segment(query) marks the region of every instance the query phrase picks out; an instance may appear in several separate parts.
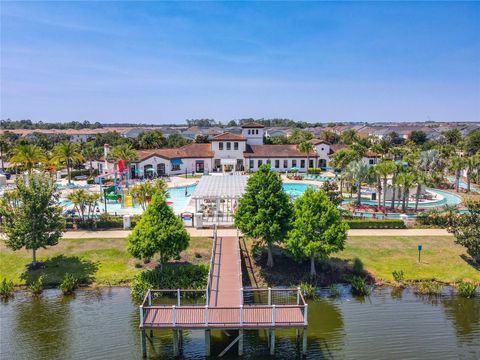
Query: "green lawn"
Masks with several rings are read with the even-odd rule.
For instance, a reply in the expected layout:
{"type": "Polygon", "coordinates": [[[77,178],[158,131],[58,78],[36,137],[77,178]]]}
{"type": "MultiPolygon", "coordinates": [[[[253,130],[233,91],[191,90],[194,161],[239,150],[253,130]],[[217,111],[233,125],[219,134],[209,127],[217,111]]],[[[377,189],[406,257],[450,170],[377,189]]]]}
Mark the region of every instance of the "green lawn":
{"type": "Polygon", "coordinates": [[[357,256],[363,261],[365,269],[371,273],[377,280],[393,281],[392,270],[404,270],[406,280],[434,279],[438,281],[449,283],[465,280],[480,282],[480,269],[475,268],[462,258],[466,255],[465,249],[453,243],[453,237],[447,236],[424,236],[420,237],[352,237],[348,239],[345,250],[332,256],[350,260],[357,256]],[[421,243],[423,247],[420,264],[418,262],[418,254],[417,247],[421,243]]]}
{"type": "MultiPolygon", "coordinates": [[[[44,269],[27,272],[25,266],[31,262],[31,252],[25,250],[13,251],[5,247],[4,243],[0,241],[0,279],[6,278],[13,281],[18,285],[22,285],[41,274],[45,274],[45,284],[54,285],[60,282],[67,271],[79,278],[88,280],[93,283],[101,286],[110,285],[127,285],[134,275],[143,269],[135,266],[140,264],[145,268],[150,268],[156,265],[155,261],[145,265],[141,262],[131,257],[126,251],[127,239],[62,239],[58,245],[47,249],[38,250],[38,261],[44,262],[44,269]]],[[[182,253],[178,261],[195,264],[208,263],[210,259],[211,245],[211,238],[196,237],[191,239],[190,247],[182,253]]]]}
{"type": "MultiPolygon", "coordinates": [[[[369,272],[378,280],[392,281],[392,270],[403,270],[407,280],[433,279],[448,283],[464,280],[480,282],[480,271],[469,264],[461,257],[466,255],[464,248],[453,243],[453,236],[425,236],[421,237],[351,237],[347,241],[345,250],[331,256],[351,262],[354,257],[358,257],[363,261],[365,270],[369,272]],[[417,262],[417,244],[423,244],[422,259],[421,263],[417,262]]],[[[44,272],[47,284],[58,284],[66,272],[70,272],[81,278],[90,279],[92,283],[102,286],[109,285],[127,285],[134,275],[142,269],[135,266],[141,264],[143,268],[151,268],[156,265],[155,261],[145,265],[139,261],[130,257],[126,251],[126,239],[63,239],[57,246],[38,252],[38,259],[45,263],[45,268],[31,272],[26,272],[26,265],[31,262],[31,253],[24,250],[10,251],[0,241],[0,279],[6,278],[13,280],[16,284],[21,285],[44,272]]],[[[182,253],[180,261],[193,264],[208,263],[210,259],[211,238],[192,238],[189,250],[182,253]]],[[[275,271],[280,279],[283,272],[290,272],[292,277],[308,274],[308,264],[300,265],[292,263],[292,272],[287,266],[283,266],[277,254],[275,271]]],[[[299,279],[291,279],[295,284],[299,279]]]]}

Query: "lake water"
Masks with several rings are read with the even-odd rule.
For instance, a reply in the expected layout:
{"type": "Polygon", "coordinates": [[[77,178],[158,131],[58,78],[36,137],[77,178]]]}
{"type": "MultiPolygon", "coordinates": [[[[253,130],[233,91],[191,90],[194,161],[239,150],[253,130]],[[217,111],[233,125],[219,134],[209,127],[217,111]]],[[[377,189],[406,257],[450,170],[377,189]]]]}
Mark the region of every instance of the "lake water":
{"type": "MultiPolygon", "coordinates": [[[[436,298],[419,297],[407,289],[400,293],[383,288],[376,290],[367,298],[354,298],[343,288],[344,295],[334,299],[328,297],[326,290],[318,300],[309,302],[308,359],[480,359],[480,299],[465,299],[447,294],[436,298]]],[[[73,297],[62,297],[57,290],[47,290],[40,298],[34,299],[29,294],[20,293],[7,303],[0,304],[0,359],[141,359],[140,336],[138,329],[138,306],[130,300],[129,289],[123,288],[112,289],[80,291],[73,297]]],[[[256,331],[247,331],[244,343],[245,354],[244,359],[269,359],[265,333],[256,331]]],[[[276,359],[289,359],[300,358],[293,331],[277,331],[276,359]]],[[[154,334],[154,350],[149,346],[150,359],[173,359],[171,332],[157,330],[154,334]]],[[[201,331],[185,332],[183,357],[190,359],[204,359],[204,337],[201,331]]],[[[212,355],[218,355],[232,339],[220,331],[212,331],[212,355]]],[[[223,358],[236,359],[236,346],[223,358]]]]}

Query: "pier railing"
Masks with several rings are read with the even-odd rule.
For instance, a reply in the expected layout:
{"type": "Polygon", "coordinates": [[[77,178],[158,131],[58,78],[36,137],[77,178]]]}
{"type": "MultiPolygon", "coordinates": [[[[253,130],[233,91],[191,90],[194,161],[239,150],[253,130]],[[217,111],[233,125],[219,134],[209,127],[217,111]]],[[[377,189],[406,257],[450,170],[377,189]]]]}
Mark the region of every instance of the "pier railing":
{"type": "Polygon", "coordinates": [[[215,224],[214,226],[212,244],[211,258],[210,262],[210,266],[207,283],[206,296],[206,302],[207,306],[209,304],[210,294],[213,278],[213,276],[215,268],[215,259],[217,243],[217,227],[215,224]]]}
{"type": "Polygon", "coordinates": [[[197,305],[193,305],[178,303],[174,305],[153,305],[151,299],[152,294],[159,292],[164,292],[164,290],[152,290],[148,292],[140,308],[140,327],[157,327],[174,328],[178,327],[189,328],[195,327],[204,328],[237,328],[250,327],[254,328],[263,327],[295,327],[308,326],[308,305],[305,301],[300,289],[282,289],[270,288],[268,289],[243,289],[243,294],[260,294],[266,291],[268,304],[242,304],[236,307],[213,307],[197,305]],[[288,301],[293,303],[285,304],[285,296],[279,297],[274,294],[288,294],[288,301]],[[277,299],[282,300],[283,303],[275,303],[277,299]],[[293,297],[294,301],[290,301],[293,297]]]}

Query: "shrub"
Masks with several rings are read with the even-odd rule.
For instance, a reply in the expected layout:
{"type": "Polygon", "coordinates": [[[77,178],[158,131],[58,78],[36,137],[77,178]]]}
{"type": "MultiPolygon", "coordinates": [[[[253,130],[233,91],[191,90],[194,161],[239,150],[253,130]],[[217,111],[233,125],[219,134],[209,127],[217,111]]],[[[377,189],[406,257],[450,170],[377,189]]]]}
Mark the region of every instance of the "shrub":
{"type": "Polygon", "coordinates": [[[449,224],[449,213],[445,212],[435,209],[430,209],[430,210],[423,212],[418,213],[416,218],[416,222],[421,225],[441,227],[442,228],[446,228],[449,224]]]}
{"type": "Polygon", "coordinates": [[[357,257],[356,256],[353,260],[353,264],[352,267],[353,271],[356,275],[360,275],[363,274],[364,270],[364,266],[362,260],[357,257]]]}
{"type": "Polygon", "coordinates": [[[34,295],[39,295],[43,292],[44,286],[44,275],[42,275],[38,277],[38,278],[28,285],[28,290],[34,295]]]}
{"type": "Polygon", "coordinates": [[[131,290],[131,294],[134,299],[140,300],[142,295],[149,289],[205,289],[207,286],[209,267],[205,265],[188,265],[182,266],[168,265],[163,267],[163,270],[159,269],[155,269],[143,272],[135,276],[132,282],[131,290]]]}
{"type": "Polygon", "coordinates": [[[78,286],[78,281],[72,274],[68,273],[66,273],[62,282],[59,287],[64,295],[68,295],[73,293],[78,286]]]}
{"type": "Polygon", "coordinates": [[[4,300],[5,300],[13,296],[14,290],[14,285],[13,281],[7,281],[5,277],[0,284],[0,298],[4,300]]]}
{"type": "Polygon", "coordinates": [[[351,280],[351,288],[352,294],[357,295],[367,295],[370,293],[370,289],[369,289],[367,284],[365,278],[357,276],[353,276],[351,280]]]}
{"type": "Polygon", "coordinates": [[[329,287],[329,289],[331,296],[336,297],[337,297],[340,293],[338,286],[335,284],[331,284],[329,287]]]}
{"type": "Polygon", "coordinates": [[[199,252],[195,251],[194,253],[194,257],[198,259],[202,258],[202,256],[199,252]]]}
{"type": "Polygon", "coordinates": [[[459,283],[458,282],[457,287],[458,291],[460,295],[461,296],[467,298],[471,298],[475,296],[476,292],[476,286],[474,283],[466,282],[463,281],[459,283]]]}
{"type": "Polygon", "coordinates": [[[394,277],[395,282],[400,283],[402,283],[404,279],[404,271],[402,270],[394,270],[392,273],[393,279],[394,277]]]}
{"type": "Polygon", "coordinates": [[[351,220],[346,221],[351,229],[402,229],[406,227],[403,221],[394,219],[390,220],[368,219],[355,219],[351,220]]]}
{"type": "Polygon", "coordinates": [[[419,294],[420,295],[438,295],[441,293],[442,289],[442,285],[433,281],[422,281],[416,284],[418,285],[415,288],[415,293],[419,294]]]}
{"type": "Polygon", "coordinates": [[[305,282],[301,282],[298,287],[299,287],[301,292],[304,296],[306,298],[314,298],[315,296],[316,289],[315,286],[309,283],[305,282]]]}

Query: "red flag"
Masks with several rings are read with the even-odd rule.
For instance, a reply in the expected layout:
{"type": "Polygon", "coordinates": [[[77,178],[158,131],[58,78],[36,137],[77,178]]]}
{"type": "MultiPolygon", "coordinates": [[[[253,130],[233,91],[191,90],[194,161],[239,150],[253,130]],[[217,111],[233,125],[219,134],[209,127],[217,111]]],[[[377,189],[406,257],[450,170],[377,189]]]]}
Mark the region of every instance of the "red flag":
{"type": "Polygon", "coordinates": [[[123,172],[125,169],[125,162],[124,160],[120,160],[117,162],[118,170],[119,172],[123,172]]]}

